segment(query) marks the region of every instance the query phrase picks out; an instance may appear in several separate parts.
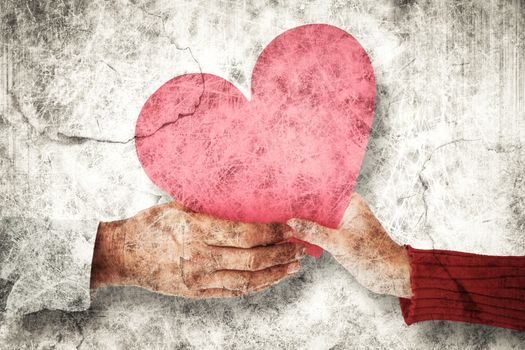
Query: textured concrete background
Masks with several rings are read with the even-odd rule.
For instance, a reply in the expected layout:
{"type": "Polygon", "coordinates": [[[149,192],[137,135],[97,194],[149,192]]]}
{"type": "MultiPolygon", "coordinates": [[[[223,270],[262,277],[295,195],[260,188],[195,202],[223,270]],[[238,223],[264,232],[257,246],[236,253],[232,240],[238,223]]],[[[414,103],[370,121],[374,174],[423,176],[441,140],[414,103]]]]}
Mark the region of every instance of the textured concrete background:
{"type": "MultiPolygon", "coordinates": [[[[132,139],[136,117],[145,99],[164,82],[180,73],[205,71],[227,78],[247,94],[253,65],[262,48],[281,31],[306,23],[331,23],[353,34],[368,51],[375,69],[378,91],[375,122],[357,188],[396,240],[420,248],[437,248],[506,255],[525,255],[525,3],[521,1],[282,1],[183,1],[1,1],[0,6],[1,24],[0,164],[0,216],[25,218],[18,235],[30,235],[45,249],[56,249],[57,260],[75,256],[33,222],[46,219],[101,220],[126,217],[167,198],[145,177],[136,157],[132,139]]],[[[405,327],[395,298],[373,295],[362,288],[326,254],[321,260],[308,260],[298,276],[265,292],[234,300],[192,301],[154,294],[137,288],[110,288],[99,291],[87,312],[41,311],[19,318],[10,318],[3,312],[14,281],[0,279],[0,349],[61,349],[115,348],[136,349],[177,348],[360,348],[409,349],[525,348],[525,335],[514,331],[457,323],[431,322],[405,327]]]]}

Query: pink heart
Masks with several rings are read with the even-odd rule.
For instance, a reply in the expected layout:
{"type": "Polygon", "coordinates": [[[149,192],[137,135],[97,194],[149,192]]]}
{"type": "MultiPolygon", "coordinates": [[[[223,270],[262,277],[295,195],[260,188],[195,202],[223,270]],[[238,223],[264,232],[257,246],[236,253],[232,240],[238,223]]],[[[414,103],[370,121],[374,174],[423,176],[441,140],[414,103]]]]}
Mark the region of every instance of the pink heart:
{"type": "MultiPolygon", "coordinates": [[[[374,72],[367,54],[358,41],[345,31],[324,23],[302,26],[286,31],[274,39],[263,51],[256,62],[252,76],[252,96],[250,101],[230,82],[212,74],[188,74],[175,77],[163,85],[147,100],[140,113],[136,126],[136,145],[138,157],[147,174],[153,182],[192,210],[228,219],[252,222],[283,222],[294,217],[308,219],[333,228],[338,226],[348,202],[362,162],[373,117],[375,90],[374,72]]],[[[320,255],[323,251],[316,246],[309,254],[320,255]]]]}

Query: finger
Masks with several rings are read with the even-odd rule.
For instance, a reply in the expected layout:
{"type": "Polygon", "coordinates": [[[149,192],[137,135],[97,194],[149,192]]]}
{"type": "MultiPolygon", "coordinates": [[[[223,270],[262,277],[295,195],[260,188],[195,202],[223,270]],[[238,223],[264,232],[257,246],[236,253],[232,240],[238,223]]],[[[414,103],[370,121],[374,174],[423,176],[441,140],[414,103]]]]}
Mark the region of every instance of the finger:
{"type": "Polygon", "coordinates": [[[219,220],[208,217],[200,222],[201,231],[203,232],[203,239],[205,243],[209,245],[234,247],[243,248],[249,248],[278,243],[292,237],[292,233],[290,229],[287,225],[275,223],[270,224],[254,223],[243,223],[224,220],[219,220]]]}
{"type": "Polygon", "coordinates": [[[307,220],[297,219],[291,219],[286,222],[294,231],[294,236],[302,240],[319,246],[328,251],[333,251],[337,249],[339,245],[338,243],[340,234],[338,230],[332,229],[307,220]]]}
{"type": "Polygon", "coordinates": [[[203,289],[199,290],[191,291],[186,296],[190,298],[200,299],[213,298],[228,298],[241,296],[243,294],[241,291],[224,289],[225,288],[212,288],[208,289],[203,289]]]}
{"type": "Polygon", "coordinates": [[[263,286],[255,288],[254,289],[248,292],[249,293],[255,293],[260,292],[264,290],[266,290],[271,286],[263,286]]]}
{"type": "Polygon", "coordinates": [[[213,255],[213,259],[216,264],[215,267],[218,270],[240,270],[255,271],[265,269],[274,266],[286,264],[297,260],[305,256],[305,247],[299,244],[287,243],[277,244],[268,246],[258,247],[248,249],[225,247],[216,247],[209,252],[213,255]]]}
{"type": "Polygon", "coordinates": [[[210,288],[222,288],[237,291],[241,291],[244,293],[252,291],[278,283],[279,281],[296,272],[301,268],[299,262],[293,262],[288,264],[271,267],[263,270],[255,271],[246,271],[224,270],[217,271],[210,274],[206,274],[195,280],[195,285],[189,288],[205,289],[210,288]]]}

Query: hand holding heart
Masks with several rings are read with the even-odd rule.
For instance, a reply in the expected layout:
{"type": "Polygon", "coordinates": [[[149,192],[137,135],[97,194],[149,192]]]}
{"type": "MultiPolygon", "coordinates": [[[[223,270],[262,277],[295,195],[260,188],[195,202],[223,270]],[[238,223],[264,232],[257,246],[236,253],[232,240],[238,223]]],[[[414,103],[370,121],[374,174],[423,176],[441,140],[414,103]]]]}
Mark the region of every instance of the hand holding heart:
{"type": "Polygon", "coordinates": [[[106,285],[135,285],[166,294],[195,298],[232,297],[264,289],[280,281],[298,271],[304,252],[302,245],[285,242],[293,235],[327,250],[365,287],[376,293],[410,297],[410,269],[407,255],[404,248],[392,241],[362,198],[354,192],[339,229],[332,229],[302,219],[292,219],[288,221],[289,226],[281,224],[250,224],[218,219],[202,214],[191,212],[175,202],[150,208],[129,219],[107,223],[100,223],[92,266],[91,288],[106,285]]]}
{"type": "Polygon", "coordinates": [[[292,237],[292,230],[283,223],[292,218],[302,218],[288,222],[296,229],[296,237],[304,241],[310,255],[320,256],[322,247],[333,253],[336,259],[352,272],[358,280],[373,291],[408,296],[406,261],[401,248],[392,241],[359,196],[350,197],[365,150],[374,112],[375,84],[373,69],[367,54],[356,39],[346,32],[330,25],[305,25],[285,32],[273,40],[261,53],[253,70],[250,101],[228,81],[210,74],[189,74],[178,76],[161,86],[146,102],[137,120],[135,138],[138,158],[150,179],[184,206],[173,203],[148,209],[132,218],[114,223],[102,223],[97,236],[92,285],[113,284],[134,284],[165,293],[193,297],[233,296],[267,287],[298,270],[303,246],[282,241],[292,237]],[[343,225],[338,227],[348,206],[343,225]]]}
{"type": "Polygon", "coordinates": [[[299,260],[304,254],[304,246],[282,242],[292,236],[292,230],[284,224],[256,224],[240,223],[212,218],[206,215],[191,212],[175,202],[148,208],[130,219],[100,224],[97,236],[92,266],[91,287],[96,288],[105,285],[135,285],[166,294],[195,298],[230,297],[267,288],[298,271],[300,267],[299,260]]]}
{"type": "Polygon", "coordinates": [[[296,232],[297,237],[303,240],[319,246],[330,252],[335,259],[352,274],[361,285],[378,294],[387,294],[407,298],[411,297],[410,272],[410,266],[408,256],[405,249],[393,241],[360,195],[353,193],[348,207],[345,212],[340,226],[336,229],[325,227],[314,222],[298,219],[292,219],[287,222],[296,232]]]}

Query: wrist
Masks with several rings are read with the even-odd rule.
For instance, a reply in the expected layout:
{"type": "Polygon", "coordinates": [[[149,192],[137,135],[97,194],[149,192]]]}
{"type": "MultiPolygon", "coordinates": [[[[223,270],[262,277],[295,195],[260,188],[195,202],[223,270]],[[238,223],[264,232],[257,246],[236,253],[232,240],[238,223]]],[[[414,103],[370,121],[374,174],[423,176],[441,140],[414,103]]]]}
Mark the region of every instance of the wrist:
{"type": "Polygon", "coordinates": [[[396,263],[399,273],[398,292],[394,295],[404,298],[411,298],[412,294],[411,277],[411,272],[410,259],[406,250],[405,246],[401,246],[399,250],[399,256],[396,263]]]}
{"type": "Polygon", "coordinates": [[[393,241],[387,236],[382,236],[389,238],[376,242],[372,239],[367,242],[371,245],[363,244],[362,239],[357,246],[358,248],[350,255],[349,263],[351,270],[355,271],[355,277],[359,282],[373,292],[379,294],[383,294],[406,298],[410,298],[412,293],[410,277],[411,271],[409,258],[405,247],[399,245],[393,241]]]}
{"type": "Polygon", "coordinates": [[[122,225],[120,221],[114,222],[100,222],[97,232],[92,262],[91,276],[90,285],[91,289],[95,289],[101,286],[115,284],[123,284],[124,269],[123,258],[123,251],[120,247],[122,242],[119,238],[122,232],[121,227],[122,225]]]}

